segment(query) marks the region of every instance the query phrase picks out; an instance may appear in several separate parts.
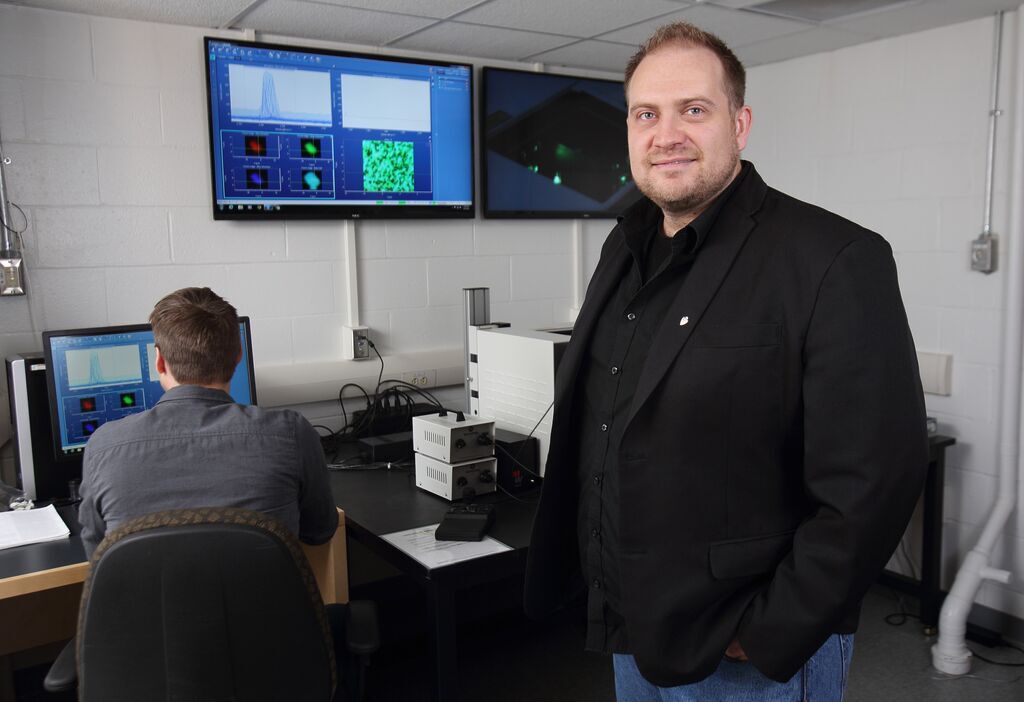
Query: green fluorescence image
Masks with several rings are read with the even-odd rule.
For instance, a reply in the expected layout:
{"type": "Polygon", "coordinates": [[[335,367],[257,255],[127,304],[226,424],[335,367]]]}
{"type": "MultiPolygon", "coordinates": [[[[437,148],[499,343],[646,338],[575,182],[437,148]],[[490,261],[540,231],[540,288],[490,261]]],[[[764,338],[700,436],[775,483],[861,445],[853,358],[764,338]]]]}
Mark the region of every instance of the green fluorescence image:
{"type": "Polygon", "coordinates": [[[414,158],[412,142],[367,140],[362,142],[363,158],[363,190],[369,192],[412,192],[414,188],[414,158]]]}

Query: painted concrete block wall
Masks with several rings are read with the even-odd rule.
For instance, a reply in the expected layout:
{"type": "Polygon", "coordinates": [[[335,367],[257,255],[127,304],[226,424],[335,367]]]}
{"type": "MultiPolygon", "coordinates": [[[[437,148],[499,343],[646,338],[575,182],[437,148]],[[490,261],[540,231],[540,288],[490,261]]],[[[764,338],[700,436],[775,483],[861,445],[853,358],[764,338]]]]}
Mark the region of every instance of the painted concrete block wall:
{"type": "MultiPolygon", "coordinates": [[[[567,324],[572,304],[570,254],[573,222],[488,220],[236,223],[212,220],[202,37],[214,31],[0,5],[0,137],[12,162],[6,169],[10,197],[29,218],[25,241],[29,296],[0,301],[0,356],[39,348],[41,330],[143,322],[157,299],[184,285],[209,285],[251,317],[257,371],[340,359],[349,300],[345,284],[346,258],[343,229],[355,230],[360,323],[368,325],[383,355],[461,347],[461,287],[490,286],[494,318],[532,327],[567,324]]],[[[299,409],[332,426],[340,422],[326,402],[299,409]]],[[[11,476],[10,446],[0,453],[0,474],[11,476]]],[[[0,406],[7,407],[6,384],[0,382],[0,406]]]]}
{"type": "MultiPolygon", "coordinates": [[[[212,221],[209,202],[209,171],[200,30],[0,5],[0,135],[13,162],[7,170],[10,195],[31,220],[26,236],[30,297],[0,301],[0,354],[39,348],[39,330],[142,321],[157,298],[183,285],[211,285],[253,318],[254,352],[258,365],[303,364],[339,357],[347,299],[343,286],[345,254],[339,222],[251,224],[212,221]]],[[[948,578],[979,533],[995,490],[997,403],[1003,276],[969,273],[966,243],[981,230],[992,21],[978,21],[751,69],[747,100],[754,108],[754,130],[746,153],[771,185],[850,217],[884,234],[893,245],[917,347],[954,353],[954,388],[949,398],[927,398],[943,432],[958,437],[947,467],[945,563],[948,578]]],[[[472,285],[490,286],[494,318],[533,327],[567,322],[572,304],[572,221],[485,221],[361,222],[356,225],[360,321],[371,327],[384,354],[459,346],[460,288],[472,285]]],[[[994,225],[997,232],[1007,229],[1009,124],[1019,117],[1008,113],[1000,127],[994,225]]],[[[1002,539],[995,564],[1024,575],[1024,521],[1019,510],[1002,539]]],[[[1024,576],[1007,586],[984,585],[980,602],[1024,618],[1024,576]]],[[[582,277],[589,279],[610,223],[593,221],[582,223],[582,277]]],[[[311,416],[329,421],[332,408],[326,403],[310,409],[311,416]]],[[[1013,62],[1004,64],[1004,86],[1012,85],[1013,62]]],[[[1004,111],[1013,102],[1008,88],[1003,91],[1004,111]]]]}
{"type": "MultiPolygon", "coordinates": [[[[996,492],[998,403],[1004,274],[983,275],[969,271],[969,242],[982,230],[994,20],[986,19],[750,69],[747,100],[754,110],[753,131],[744,156],[754,162],[768,183],[797,197],[831,209],[884,235],[893,247],[903,296],[918,349],[953,353],[953,391],[949,397],[925,396],[930,414],[938,418],[941,433],[956,437],[958,444],[947,453],[944,538],[944,575],[948,587],[965,553],[975,544],[990,510],[996,492]]],[[[1011,13],[1005,21],[1000,105],[1005,113],[998,125],[993,229],[998,233],[1008,231],[1009,163],[1012,123],[1023,116],[1012,114],[1016,20],[1011,13]]],[[[993,564],[1017,574],[1010,585],[985,584],[978,599],[983,604],[1024,618],[1024,518],[1019,508],[1003,535],[993,564]]]]}
{"type": "Polygon", "coordinates": [[[201,37],[209,33],[199,29],[85,16],[2,5],[0,9],[0,135],[13,162],[6,168],[11,199],[22,207],[31,224],[25,236],[30,295],[0,305],[0,352],[4,354],[38,347],[39,330],[145,321],[152,304],[165,293],[186,285],[210,285],[253,319],[254,358],[259,366],[339,359],[348,298],[342,282],[345,262],[342,227],[354,226],[357,244],[360,322],[369,325],[382,353],[460,347],[461,286],[489,285],[496,318],[537,326],[568,322],[571,303],[570,255],[572,222],[487,220],[247,223],[212,221],[210,202],[210,174],[201,37]]]}

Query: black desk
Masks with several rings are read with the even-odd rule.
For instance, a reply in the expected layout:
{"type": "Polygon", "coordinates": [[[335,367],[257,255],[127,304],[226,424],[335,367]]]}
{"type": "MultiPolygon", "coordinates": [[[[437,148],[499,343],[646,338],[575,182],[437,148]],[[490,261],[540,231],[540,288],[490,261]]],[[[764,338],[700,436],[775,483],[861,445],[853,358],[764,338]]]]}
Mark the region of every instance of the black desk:
{"type": "Polygon", "coordinates": [[[82,582],[87,569],[86,559],[75,506],[65,506],[57,509],[72,534],[70,538],[37,544],[0,550],[0,599],[16,596],[75,582],[82,582]]]}
{"type": "Polygon", "coordinates": [[[74,506],[57,508],[71,532],[71,538],[0,550],[0,618],[4,633],[0,637],[0,698],[5,684],[9,685],[10,660],[6,658],[18,652],[70,638],[74,634],[81,588],[88,569],[74,506]]]}
{"type": "Polygon", "coordinates": [[[933,435],[929,437],[929,463],[923,495],[923,519],[921,569],[920,580],[886,570],[878,580],[883,584],[917,596],[920,601],[920,620],[925,629],[935,629],[945,594],[941,588],[942,528],[943,525],[945,453],[946,449],[957,442],[953,437],[933,435]]]}
{"type": "MultiPolygon", "coordinates": [[[[496,521],[489,535],[513,548],[506,552],[430,570],[380,537],[385,534],[440,522],[451,503],[414,487],[411,472],[376,470],[331,473],[331,486],[336,503],[345,510],[348,536],[359,541],[410,576],[421,586],[426,596],[429,618],[429,639],[436,677],[433,696],[441,702],[456,699],[457,662],[455,616],[455,597],[459,588],[500,580],[523,571],[536,504],[502,500],[496,507],[496,521]]],[[[19,596],[82,583],[88,570],[76,520],[67,507],[60,510],[72,531],[71,539],[0,551],[0,612],[4,603],[15,607],[19,596]]],[[[930,441],[930,462],[924,493],[924,521],[921,581],[886,571],[880,581],[920,596],[922,624],[935,626],[943,598],[940,580],[941,566],[945,449],[956,441],[948,436],[931,436],[930,441]]],[[[500,493],[488,497],[501,501],[500,493]]]]}
{"type": "MultiPolygon", "coordinates": [[[[509,546],[512,550],[433,569],[429,569],[382,538],[386,534],[440,522],[451,503],[415,487],[411,471],[380,470],[334,472],[331,476],[331,485],[336,503],[345,511],[348,537],[358,541],[414,579],[426,596],[428,616],[428,640],[435,673],[432,697],[439,702],[457,700],[456,594],[459,589],[504,579],[523,571],[536,503],[510,500],[500,492],[477,500],[495,502],[495,522],[488,535],[509,546]]],[[[524,499],[536,500],[536,494],[524,499]]]]}

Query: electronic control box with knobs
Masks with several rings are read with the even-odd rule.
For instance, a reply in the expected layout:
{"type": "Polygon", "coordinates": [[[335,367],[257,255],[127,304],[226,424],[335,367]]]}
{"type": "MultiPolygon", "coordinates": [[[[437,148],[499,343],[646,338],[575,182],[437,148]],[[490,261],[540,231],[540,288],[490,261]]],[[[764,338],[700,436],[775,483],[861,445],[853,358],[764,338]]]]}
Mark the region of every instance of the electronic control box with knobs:
{"type": "Polygon", "coordinates": [[[413,448],[415,453],[431,457],[440,461],[451,464],[461,463],[494,455],[494,420],[485,420],[478,417],[466,418],[460,413],[448,413],[442,416],[434,415],[417,416],[413,418],[413,448]]]}
{"type": "Polygon", "coordinates": [[[497,481],[496,477],[497,463],[496,458],[492,457],[452,464],[437,459],[417,452],[415,456],[415,479],[417,487],[449,500],[459,500],[497,491],[497,481]]]}

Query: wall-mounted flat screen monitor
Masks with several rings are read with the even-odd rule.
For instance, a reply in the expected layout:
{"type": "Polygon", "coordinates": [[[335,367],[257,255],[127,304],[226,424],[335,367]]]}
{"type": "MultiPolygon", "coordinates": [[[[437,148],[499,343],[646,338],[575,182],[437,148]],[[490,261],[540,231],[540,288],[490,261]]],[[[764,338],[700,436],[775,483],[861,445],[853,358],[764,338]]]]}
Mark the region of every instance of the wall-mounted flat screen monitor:
{"type": "Polygon", "coordinates": [[[622,82],[483,67],[481,105],[481,163],[484,217],[495,218],[562,218],[615,217],[640,197],[631,175],[628,156],[625,101],[622,82]]]}
{"type": "Polygon", "coordinates": [[[474,217],[473,172],[472,66],[466,64],[420,60],[229,40],[205,38],[214,219],[347,218],[474,217]]]}
{"type": "MultiPolygon", "coordinates": [[[[163,394],[155,364],[154,339],[149,324],[43,332],[43,341],[56,459],[71,460],[79,458],[90,436],[103,424],[153,407],[163,394]]],[[[248,317],[239,317],[239,328],[242,356],[230,382],[230,395],[239,404],[256,404],[256,392],[248,317]]]]}

